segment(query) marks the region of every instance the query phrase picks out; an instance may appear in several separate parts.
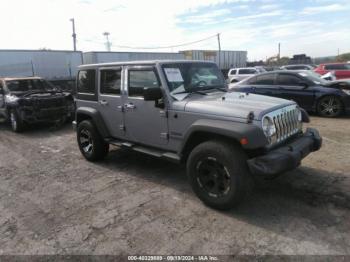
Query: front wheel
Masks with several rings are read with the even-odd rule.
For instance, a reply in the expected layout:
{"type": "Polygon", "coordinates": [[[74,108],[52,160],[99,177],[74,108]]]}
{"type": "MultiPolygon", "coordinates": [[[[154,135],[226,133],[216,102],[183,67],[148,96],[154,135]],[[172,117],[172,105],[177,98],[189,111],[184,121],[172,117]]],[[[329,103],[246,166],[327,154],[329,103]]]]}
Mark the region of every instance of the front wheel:
{"type": "Polygon", "coordinates": [[[187,163],[187,171],[191,186],[196,195],[207,205],[216,209],[224,210],[229,209],[240,203],[250,189],[250,174],[246,162],[247,158],[243,150],[237,146],[232,145],[229,141],[214,140],[203,143],[194,148],[189,157],[187,163]]]}
{"type": "Polygon", "coordinates": [[[109,148],[109,144],[105,142],[101,136],[92,122],[88,120],[85,120],[78,124],[77,133],[77,141],[81,152],[86,159],[93,162],[96,161],[101,160],[108,154],[109,148]]]}
{"type": "Polygon", "coordinates": [[[10,119],[11,127],[13,131],[18,133],[22,131],[23,131],[24,125],[23,121],[16,111],[15,110],[11,110],[10,113],[10,119]]]}
{"type": "Polygon", "coordinates": [[[317,104],[317,112],[320,116],[327,117],[336,117],[340,115],[343,111],[343,106],[341,101],[338,97],[334,96],[325,96],[320,99],[317,104]]]}

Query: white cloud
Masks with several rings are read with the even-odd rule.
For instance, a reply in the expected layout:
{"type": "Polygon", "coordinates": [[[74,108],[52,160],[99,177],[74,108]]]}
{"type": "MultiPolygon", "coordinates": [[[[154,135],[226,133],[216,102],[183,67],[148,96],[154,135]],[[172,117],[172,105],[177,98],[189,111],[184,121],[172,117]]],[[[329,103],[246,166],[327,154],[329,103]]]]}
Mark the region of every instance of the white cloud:
{"type": "Polygon", "coordinates": [[[301,13],[307,15],[316,14],[324,12],[331,12],[340,11],[344,10],[344,6],[343,6],[339,4],[331,4],[329,5],[317,6],[311,7],[307,7],[303,9],[301,13]]]}

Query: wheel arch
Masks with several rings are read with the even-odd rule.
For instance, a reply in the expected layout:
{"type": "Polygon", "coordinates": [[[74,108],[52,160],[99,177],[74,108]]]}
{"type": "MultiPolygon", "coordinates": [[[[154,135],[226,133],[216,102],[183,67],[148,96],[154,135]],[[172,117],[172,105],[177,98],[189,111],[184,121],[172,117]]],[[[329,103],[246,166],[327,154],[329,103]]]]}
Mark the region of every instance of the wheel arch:
{"type": "Polygon", "coordinates": [[[209,140],[220,139],[225,140],[240,146],[245,150],[251,150],[261,148],[267,145],[268,142],[262,130],[256,126],[251,124],[233,122],[216,120],[199,120],[190,127],[183,140],[180,151],[182,161],[185,161],[193,148],[202,143],[209,140]],[[245,139],[249,142],[246,144],[242,143],[242,139],[245,139]]]}
{"type": "Polygon", "coordinates": [[[101,115],[96,109],[88,107],[81,107],[76,110],[76,122],[78,126],[80,122],[81,122],[85,120],[91,120],[96,127],[101,136],[105,138],[106,137],[110,137],[109,132],[103,119],[101,115]]]}

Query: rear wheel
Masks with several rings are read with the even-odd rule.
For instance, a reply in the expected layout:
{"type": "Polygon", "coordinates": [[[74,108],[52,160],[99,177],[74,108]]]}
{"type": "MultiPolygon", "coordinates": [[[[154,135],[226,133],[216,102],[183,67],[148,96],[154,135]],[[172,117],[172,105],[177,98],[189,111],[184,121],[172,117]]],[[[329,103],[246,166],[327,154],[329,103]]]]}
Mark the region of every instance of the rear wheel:
{"type": "Polygon", "coordinates": [[[19,132],[23,131],[24,127],[24,125],[23,121],[16,111],[15,110],[11,110],[10,113],[10,119],[11,127],[14,132],[19,132]]]}
{"type": "Polygon", "coordinates": [[[77,141],[81,152],[86,159],[90,161],[95,161],[102,160],[108,154],[109,148],[109,144],[105,142],[101,136],[92,122],[88,120],[85,120],[78,124],[77,133],[77,141]]]}
{"type": "Polygon", "coordinates": [[[322,97],[318,102],[317,107],[317,112],[320,116],[327,117],[336,117],[340,115],[343,111],[343,106],[341,101],[338,97],[334,96],[324,96],[326,97],[322,97]]]}
{"type": "Polygon", "coordinates": [[[196,195],[207,205],[214,208],[223,210],[231,208],[240,203],[250,189],[250,174],[247,167],[246,160],[246,156],[243,150],[237,146],[232,145],[225,141],[217,140],[205,142],[194,148],[189,157],[187,163],[187,171],[191,186],[196,195]]]}

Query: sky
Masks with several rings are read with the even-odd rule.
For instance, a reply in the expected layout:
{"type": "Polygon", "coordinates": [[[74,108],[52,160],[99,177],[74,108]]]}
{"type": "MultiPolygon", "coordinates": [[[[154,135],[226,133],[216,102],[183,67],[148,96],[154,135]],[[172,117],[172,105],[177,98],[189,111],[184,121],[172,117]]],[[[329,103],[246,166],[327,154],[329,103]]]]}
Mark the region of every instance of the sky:
{"type": "Polygon", "coordinates": [[[106,51],[104,32],[109,32],[113,51],[143,51],[174,52],[194,49],[217,50],[218,46],[216,34],[220,33],[222,50],[246,50],[250,61],[267,58],[276,55],[278,51],[278,43],[281,43],[281,56],[305,53],[312,57],[337,55],[339,49],[340,53],[350,52],[350,0],[171,0],[14,0],[1,0],[2,11],[0,16],[1,34],[0,49],[35,49],[44,48],[56,50],[69,50],[73,49],[71,17],[75,19],[78,51],[106,51]],[[125,47],[146,47],[151,48],[177,45],[210,37],[215,36],[202,42],[179,47],[156,49],[130,49],[125,47]]]}

